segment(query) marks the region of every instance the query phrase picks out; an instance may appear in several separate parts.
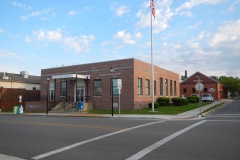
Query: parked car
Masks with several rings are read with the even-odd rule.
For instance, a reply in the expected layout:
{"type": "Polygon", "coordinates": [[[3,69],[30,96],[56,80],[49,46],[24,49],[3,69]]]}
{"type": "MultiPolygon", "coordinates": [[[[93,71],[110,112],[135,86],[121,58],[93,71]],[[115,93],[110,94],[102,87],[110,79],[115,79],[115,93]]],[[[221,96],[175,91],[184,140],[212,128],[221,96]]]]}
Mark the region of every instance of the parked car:
{"type": "Polygon", "coordinates": [[[185,95],[180,95],[180,97],[186,99],[185,95]]]}
{"type": "Polygon", "coordinates": [[[191,96],[195,96],[199,97],[199,95],[197,94],[191,94],[191,96]]]}
{"type": "Polygon", "coordinates": [[[212,94],[203,94],[202,97],[202,102],[214,102],[214,98],[210,95],[212,94]]]}

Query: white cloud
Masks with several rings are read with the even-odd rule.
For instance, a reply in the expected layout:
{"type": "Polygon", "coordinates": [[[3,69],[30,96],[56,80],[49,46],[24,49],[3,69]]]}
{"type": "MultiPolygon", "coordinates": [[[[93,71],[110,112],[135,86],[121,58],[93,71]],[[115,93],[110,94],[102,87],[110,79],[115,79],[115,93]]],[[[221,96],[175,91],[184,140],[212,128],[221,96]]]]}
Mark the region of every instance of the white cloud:
{"type": "Polygon", "coordinates": [[[125,30],[121,30],[123,31],[118,31],[115,36],[116,39],[120,39],[124,44],[132,45],[136,43],[135,42],[132,38],[130,33],[126,33],[125,30]]]}
{"type": "MultiPolygon", "coordinates": [[[[32,32],[34,39],[41,41],[43,41],[56,42],[65,45],[63,46],[69,50],[72,50],[77,53],[87,52],[89,49],[89,43],[93,41],[95,38],[93,35],[77,37],[64,37],[61,32],[61,29],[57,29],[55,30],[50,30],[52,31],[47,30],[43,30],[35,31],[32,32]]],[[[26,41],[28,40],[28,37],[25,37],[26,41]]]]}
{"type": "Polygon", "coordinates": [[[226,12],[234,12],[236,9],[240,4],[240,0],[236,0],[238,1],[233,2],[229,7],[226,12]]]}
{"type": "Polygon", "coordinates": [[[203,22],[198,22],[197,24],[186,27],[189,29],[197,29],[202,23],[203,22]]]}
{"type": "Polygon", "coordinates": [[[24,9],[31,9],[31,6],[29,6],[25,4],[15,1],[12,2],[13,6],[14,6],[24,9]]]}
{"type": "Polygon", "coordinates": [[[101,44],[101,46],[105,46],[109,44],[111,42],[107,41],[103,41],[105,42],[101,42],[100,46],[101,44]]]}
{"type": "MultiPolygon", "coordinates": [[[[26,15],[22,16],[20,16],[21,21],[22,20],[26,20],[30,18],[42,16],[49,16],[54,17],[55,15],[55,14],[52,10],[48,9],[44,9],[46,10],[39,10],[41,11],[38,10],[26,15]]],[[[44,20],[48,19],[45,17],[40,17],[40,19],[44,20]]]]}
{"type": "Polygon", "coordinates": [[[4,33],[5,32],[4,29],[3,30],[0,26],[0,33],[4,33]]]}
{"type": "Polygon", "coordinates": [[[46,30],[33,31],[33,33],[32,33],[34,37],[38,40],[48,40],[54,42],[60,41],[62,40],[62,36],[61,31],[60,29],[57,29],[55,30],[50,31],[46,30]]]}
{"type": "Polygon", "coordinates": [[[95,37],[91,35],[89,36],[73,37],[66,37],[63,41],[64,45],[69,49],[73,50],[78,53],[80,53],[85,52],[89,50],[89,43],[95,39],[95,37]]]}
{"type": "Polygon", "coordinates": [[[116,15],[119,16],[121,16],[129,12],[129,10],[127,6],[122,6],[118,8],[114,11],[116,11],[116,15]]]}
{"type": "Polygon", "coordinates": [[[141,38],[142,36],[141,32],[136,32],[135,35],[136,38],[141,38]]]}
{"type": "Polygon", "coordinates": [[[25,41],[27,42],[31,42],[32,41],[30,37],[29,36],[25,36],[25,41]]]}
{"type": "Polygon", "coordinates": [[[185,2],[180,6],[176,9],[176,12],[178,12],[182,10],[191,9],[194,7],[195,7],[202,4],[207,4],[214,5],[219,3],[223,1],[224,0],[190,0],[186,2],[185,2]]]}
{"type": "Polygon", "coordinates": [[[5,49],[0,49],[0,57],[7,58],[5,57],[11,58],[15,58],[20,59],[20,58],[16,53],[4,50],[5,49]]]}
{"type": "MultiPolygon", "coordinates": [[[[168,27],[168,23],[169,21],[172,17],[174,15],[170,8],[170,6],[172,2],[172,0],[168,0],[160,1],[159,0],[155,2],[155,17],[152,22],[153,24],[153,32],[155,33],[159,33],[164,30],[168,27]]],[[[136,24],[139,28],[143,28],[150,27],[151,18],[150,17],[149,7],[149,3],[145,3],[144,6],[144,10],[142,10],[138,11],[136,15],[139,20],[136,24]]]]}
{"type": "Polygon", "coordinates": [[[73,16],[77,15],[77,12],[73,10],[69,11],[68,14],[69,16],[73,16]]]}
{"type": "Polygon", "coordinates": [[[217,30],[218,31],[214,33],[211,40],[210,41],[210,46],[213,47],[217,47],[231,43],[231,46],[240,46],[240,20],[236,21],[233,21],[227,22],[217,30]]]}
{"type": "Polygon", "coordinates": [[[129,12],[129,10],[128,6],[123,6],[125,5],[118,7],[115,6],[118,4],[115,3],[110,5],[110,9],[113,10],[116,16],[120,17],[129,12]]]}

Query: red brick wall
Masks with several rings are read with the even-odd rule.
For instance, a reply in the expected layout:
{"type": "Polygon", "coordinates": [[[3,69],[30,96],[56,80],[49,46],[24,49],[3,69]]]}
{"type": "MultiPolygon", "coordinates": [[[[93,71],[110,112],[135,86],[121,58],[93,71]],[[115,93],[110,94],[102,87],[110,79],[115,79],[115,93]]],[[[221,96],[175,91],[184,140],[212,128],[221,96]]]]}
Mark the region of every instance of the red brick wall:
{"type": "MultiPolygon", "coordinates": [[[[41,97],[46,97],[47,91],[46,92],[47,82],[46,77],[54,75],[63,74],[73,74],[90,75],[90,79],[88,83],[88,94],[91,98],[90,100],[93,104],[93,109],[111,109],[112,101],[111,97],[110,86],[110,78],[118,78],[122,79],[123,87],[122,85],[121,104],[121,109],[135,109],[145,107],[147,102],[151,102],[151,96],[147,96],[139,97],[137,94],[137,79],[140,74],[144,79],[147,78],[151,79],[151,65],[141,61],[133,59],[125,59],[123,60],[112,61],[96,63],[79,65],[74,66],[62,67],[42,70],[41,77],[41,97]],[[93,96],[93,92],[94,88],[93,83],[95,79],[101,79],[102,83],[102,93],[101,97],[93,96]],[[111,68],[114,68],[114,73],[109,72],[111,68]]],[[[157,85],[159,84],[159,77],[168,78],[170,82],[170,79],[177,82],[177,96],[179,96],[179,78],[178,74],[162,69],[158,67],[155,67],[155,77],[157,81],[157,85]]],[[[71,81],[68,81],[69,90],[68,95],[74,96],[74,88],[75,80],[71,81]]],[[[56,100],[60,99],[60,81],[62,80],[57,80],[56,91],[56,100]]],[[[156,98],[159,97],[159,87],[157,86],[157,92],[156,98]]],[[[114,97],[114,103],[118,103],[118,97],[114,97]]],[[[86,84],[87,80],[85,80],[85,90],[86,88],[86,84]]],[[[144,83],[144,89],[145,83],[144,83]]],[[[145,91],[142,92],[145,93],[145,91]]]]}
{"type": "Polygon", "coordinates": [[[198,94],[198,91],[192,92],[192,88],[195,88],[196,82],[196,76],[199,76],[200,80],[202,80],[202,82],[201,82],[204,86],[204,88],[207,88],[207,92],[204,91],[204,90],[200,92],[201,96],[203,94],[211,94],[214,98],[215,100],[219,100],[223,98],[227,98],[226,90],[223,85],[222,85],[216,81],[204,75],[199,72],[197,72],[182,83],[180,85],[180,94],[185,95],[187,97],[191,95],[192,94],[198,94]],[[210,88],[214,88],[215,90],[214,92],[210,92],[210,88]],[[187,92],[185,94],[184,89],[185,88],[187,92]]]}
{"type": "MultiPolygon", "coordinates": [[[[26,101],[25,106],[25,111],[32,112],[45,112],[46,110],[47,103],[46,101],[26,101]]],[[[48,102],[49,103],[48,106],[49,106],[48,110],[50,111],[51,109],[50,105],[51,106],[53,102],[48,102]]]]}
{"type": "MultiPolygon", "coordinates": [[[[213,99],[217,99],[218,95],[217,86],[217,84],[203,84],[205,89],[206,87],[208,91],[206,92],[204,92],[204,90],[200,92],[201,96],[203,94],[210,94],[215,98],[213,99]],[[210,87],[211,88],[215,88],[217,90],[214,92],[209,92],[210,87]]],[[[192,88],[195,88],[196,83],[194,84],[182,84],[181,87],[180,94],[182,94],[186,96],[187,97],[191,95],[192,94],[196,94],[200,93],[196,90],[195,92],[192,92],[192,88]],[[187,92],[185,93],[184,94],[184,89],[185,87],[187,92]]]]}
{"type": "Polygon", "coordinates": [[[2,111],[8,111],[12,110],[14,106],[24,105],[23,106],[25,109],[25,102],[28,101],[39,101],[40,99],[40,91],[38,90],[32,90],[18,89],[6,88],[2,88],[0,89],[1,95],[0,107],[2,111]],[[19,95],[22,95],[22,101],[20,104],[19,99],[19,95]]]}
{"type": "MultiPolygon", "coordinates": [[[[135,67],[134,70],[134,78],[135,76],[134,83],[134,94],[135,100],[134,98],[135,103],[134,107],[136,108],[134,109],[140,108],[147,107],[148,103],[151,102],[152,102],[152,93],[151,68],[151,64],[146,63],[138,60],[134,60],[135,67]],[[137,89],[138,83],[138,78],[142,78],[143,90],[143,95],[138,95],[138,87],[137,89]],[[150,95],[146,95],[146,88],[145,83],[146,79],[149,79],[150,81],[150,95]]],[[[175,97],[174,92],[174,80],[176,83],[176,96],[179,96],[179,75],[175,73],[156,66],[155,64],[154,69],[154,79],[156,82],[156,94],[154,97],[155,101],[158,97],[168,97],[171,98],[171,97],[175,97]],[[166,96],[165,87],[166,87],[164,81],[163,83],[163,95],[161,96],[160,93],[160,78],[163,78],[163,82],[165,79],[168,79],[168,95],[166,96]],[[172,80],[172,96],[170,94],[170,80],[172,80]]]]}

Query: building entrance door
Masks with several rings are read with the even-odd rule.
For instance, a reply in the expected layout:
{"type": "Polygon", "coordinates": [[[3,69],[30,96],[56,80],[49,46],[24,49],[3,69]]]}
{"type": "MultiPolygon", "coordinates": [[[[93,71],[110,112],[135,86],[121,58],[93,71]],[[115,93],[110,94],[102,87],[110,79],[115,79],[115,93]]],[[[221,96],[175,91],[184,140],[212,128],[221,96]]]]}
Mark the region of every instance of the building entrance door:
{"type": "Polygon", "coordinates": [[[85,94],[85,90],[84,86],[78,86],[77,89],[77,101],[82,101],[83,103],[85,94]]]}
{"type": "Polygon", "coordinates": [[[50,96],[49,94],[50,98],[49,96],[50,100],[50,101],[54,101],[54,90],[51,89],[50,92],[50,96]]]}

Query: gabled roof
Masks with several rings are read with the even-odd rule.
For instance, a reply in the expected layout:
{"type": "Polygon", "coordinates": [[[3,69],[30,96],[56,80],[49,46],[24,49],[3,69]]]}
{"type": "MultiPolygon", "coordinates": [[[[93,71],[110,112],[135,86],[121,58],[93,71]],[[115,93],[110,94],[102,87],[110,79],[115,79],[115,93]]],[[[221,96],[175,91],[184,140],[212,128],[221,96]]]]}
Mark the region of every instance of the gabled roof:
{"type": "Polygon", "coordinates": [[[4,81],[7,82],[11,81],[16,82],[25,83],[40,84],[41,80],[41,77],[39,76],[28,75],[28,78],[24,78],[21,74],[17,74],[11,73],[0,72],[0,81],[4,81]]]}
{"type": "Polygon", "coordinates": [[[199,76],[200,80],[202,80],[201,84],[202,83],[205,84],[210,84],[219,83],[219,82],[205,75],[200,72],[197,71],[197,72],[192,75],[186,79],[182,82],[179,84],[195,84],[198,82],[194,81],[198,79],[195,77],[199,76]]]}

